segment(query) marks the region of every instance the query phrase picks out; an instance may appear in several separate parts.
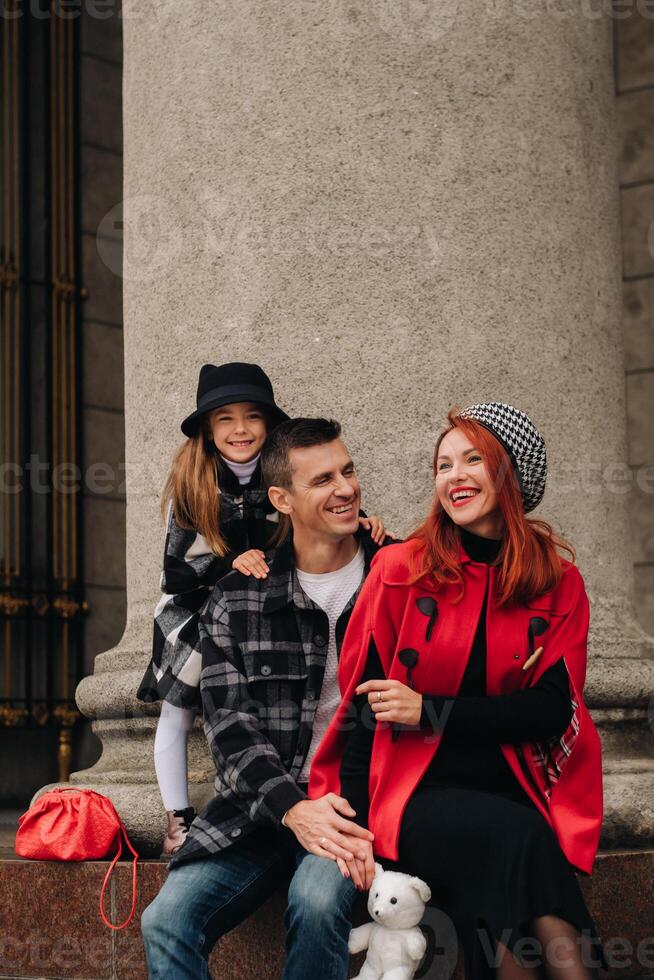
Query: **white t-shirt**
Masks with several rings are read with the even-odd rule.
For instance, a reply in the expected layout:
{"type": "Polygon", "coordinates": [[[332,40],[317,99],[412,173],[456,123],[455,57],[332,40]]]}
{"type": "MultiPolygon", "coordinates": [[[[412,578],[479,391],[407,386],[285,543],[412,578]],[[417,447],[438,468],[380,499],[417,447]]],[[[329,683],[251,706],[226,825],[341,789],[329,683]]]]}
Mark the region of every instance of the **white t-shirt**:
{"type": "Polygon", "coordinates": [[[312,738],[307,756],[297,782],[308,782],[311,762],[321,740],[340,702],[340,693],[337,680],[338,659],[335,632],[336,622],[352,596],[358,589],[364,575],[364,551],[360,545],[357,553],[349,563],[336,571],[319,574],[309,573],[297,569],[298,580],[305,594],[328,615],[329,627],[329,636],[325,670],[319,699],[314,718],[312,738]]]}

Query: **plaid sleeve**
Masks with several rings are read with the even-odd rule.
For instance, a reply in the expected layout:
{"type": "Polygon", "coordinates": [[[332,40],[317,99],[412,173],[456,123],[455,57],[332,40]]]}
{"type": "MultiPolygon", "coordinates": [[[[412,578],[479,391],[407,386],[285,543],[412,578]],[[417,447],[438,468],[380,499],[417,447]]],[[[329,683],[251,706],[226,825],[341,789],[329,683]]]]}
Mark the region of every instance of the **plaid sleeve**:
{"type": "Polygon", "coordinates": [[[257,705],[250,696],[242,657],[230,627],[229,613],[221,589],[218,585],[200,618],[199,626],[202,667],[200,686],[205,732],[217,770],[254,822],[279,824],[288,809],[306,797],[284,765],[277,749],[267,737],[257,712],[257,705]]]}
{"type": "Polygon", "coordinates": [[[137,698],[146,702],[165,700],[181,708],[196,708],[199,701],[200,658],[198,625],[199,611],[206,602],[217,579],[229,571],[234,556],[231,552],[220,558],[212,552],[203,536],[193,531],[180,528],[175,520],[171,501],[168,510],[163,569],[161,579],[162,594],[154,611],[152,657],[137,692],[137,698]]]}
{"type": "Polygon", "coordinates": [[[237,553],[230,550],[223,556],[218,556],[212,551],[203,535],[196,531],[182,528],[176,522],[171,501],[168,512],[168,519],[165,543],[163,569],[161,579],[161,588],[164,593],[176,596],[190,592],[202,587],[213,586],[217,581],[231,570],[232,563],[237,553]]]}

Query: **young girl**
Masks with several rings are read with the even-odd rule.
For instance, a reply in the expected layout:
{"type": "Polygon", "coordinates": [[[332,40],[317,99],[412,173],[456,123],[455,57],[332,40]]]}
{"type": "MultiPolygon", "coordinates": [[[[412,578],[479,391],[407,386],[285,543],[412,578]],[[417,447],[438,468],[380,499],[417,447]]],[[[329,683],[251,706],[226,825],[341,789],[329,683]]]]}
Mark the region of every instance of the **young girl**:
{"type": "MultiPolygon", "coordinates": [[[[198,620],[215,583],[233,569],[263,579],[268,573],[264,552],[271,544],[277,528],[278,515],[270,503],[261,476],[259,457],[269,431],[288,416],[276,405],[271,381],[257,364],[233,363],[202,366],[197,389],[197,408],[180,426],[187,439],[176,452],[162,497],[162,512],[168,519],[161,586],[163,594],[154,612],[153,657],[136,695],[145,702],[163,701],[154,746],[155,768],[168,820],[162,856],[169,856],[181,847],[196,811],[189,805],[187,773],[187,743],[199,702],[200,661],[198,620]]],[[[362,518],[362,523],[370,529],[376,541],[384,536],[384,527],[376,518],[362,518]]]]}

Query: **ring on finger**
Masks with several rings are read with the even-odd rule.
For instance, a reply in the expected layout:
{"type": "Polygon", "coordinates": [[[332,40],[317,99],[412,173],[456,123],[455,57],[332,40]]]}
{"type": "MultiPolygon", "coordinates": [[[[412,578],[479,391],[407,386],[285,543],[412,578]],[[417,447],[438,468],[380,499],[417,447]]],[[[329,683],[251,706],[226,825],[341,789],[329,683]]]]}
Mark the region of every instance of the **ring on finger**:
{"type": "Polygon", "coordinates": [[[377,701],[378,703],[383,701],[382,693],[383,692],[379,691],[377,693],[377,701]]]}
{"type": "Polygon", "coordinates": [[[327,843],[327,839],[326,837],[322,837],[319,842],[320,846],[324,848],[325,844],[327,843]]]}

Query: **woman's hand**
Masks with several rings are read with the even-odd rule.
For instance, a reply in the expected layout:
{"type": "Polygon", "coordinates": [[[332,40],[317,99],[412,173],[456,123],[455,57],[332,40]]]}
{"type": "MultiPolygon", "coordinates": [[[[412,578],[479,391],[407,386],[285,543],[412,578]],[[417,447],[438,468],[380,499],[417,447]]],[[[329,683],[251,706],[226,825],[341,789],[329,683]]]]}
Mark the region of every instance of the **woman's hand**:
{"type": "Polygon", "coordinates": [[[262,579],[267,577],[270,568],[266,564],[264,552],[257,549],[251,549],[236,557],[232,563],[232,568],[239,571],[247,576],[251,575],[258,579],[262,579]]]}
{"type": "Polygon", "coordinates": [[[346,799],[330,793],[316,800],[301,800],[288,810],[284,818],[284,825],[294,833],[301,846],[306,850],[320,857],[350,861],[359,858],[364,861],[368,852],[363,848],[375,838],[372,833],[354,822],[351,818],[357,815],[346,799]]]}
{"type": "Polygon", "coordinates": [[[377,679],[368,681],[358,686],[355,691],[355,695],[366,695],[376,720],[412,726],[419,726],[422,710],[422,695],[396,680],[377,679]]]}
{"type": "Polygon", "coordinates": [[[346,861],[341,858],[337,858],[337,864],[343,876],[351,879],[353,883],[359,891],[369,891],[375,874],[375,864],[372,844],[366,841],[364,845],[366,852],[364,860],[355,857],[350,861],[346,861]]]}
{"type": "Polygon", "coordinates": [[[361,526],[370,532],[374,542],[381,545],[386,537],[391,537],[394,541],[398,536],[390,532],[386,531],[382,519],[373,515],[372,517],[360,517],[359,520],[361,526]]]}

